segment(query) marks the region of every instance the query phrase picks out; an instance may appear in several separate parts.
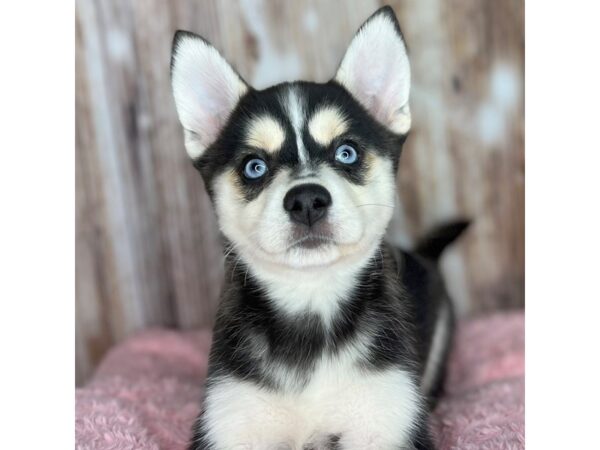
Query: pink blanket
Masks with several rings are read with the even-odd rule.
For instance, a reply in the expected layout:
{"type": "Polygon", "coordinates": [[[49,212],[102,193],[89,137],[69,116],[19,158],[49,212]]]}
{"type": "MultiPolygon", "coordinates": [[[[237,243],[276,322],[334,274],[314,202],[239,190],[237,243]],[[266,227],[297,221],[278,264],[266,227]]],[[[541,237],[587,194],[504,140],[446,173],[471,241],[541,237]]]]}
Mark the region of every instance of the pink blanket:
{"type": "MultiPolygon", "coordinates": [[[[211,334],[207,331],[187,332],[152,330],[140,334],[111,350],[88,385],[76,391],[76,449],[164,449],[185,450],[193,421],[198,412],[202,383],[206,373],[211,334]]],[[[501,450],[524,449],[524,314],[515,312],[499,314],[463,323],[459,327],[456,345],[450,361],[445,396],[435,410],[433,426],[440,450],[473,450],[478,449],[501,450]]]]}

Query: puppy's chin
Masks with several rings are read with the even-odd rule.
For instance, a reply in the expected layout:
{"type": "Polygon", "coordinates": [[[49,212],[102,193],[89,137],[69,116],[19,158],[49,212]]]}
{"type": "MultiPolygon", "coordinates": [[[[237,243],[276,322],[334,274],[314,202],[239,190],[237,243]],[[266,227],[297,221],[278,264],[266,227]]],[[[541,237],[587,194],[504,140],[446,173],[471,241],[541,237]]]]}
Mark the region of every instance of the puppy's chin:
{"type": "Polygon", "coordinates": [[[322,268],[333,264],[340,259],[341,255],[339,246],[330,241],[324,241],[309,238],[301,243],[294,246],[285,252],[283,259],[285,264],[289,267],[295,269],[301,269],[322,268]]]}
{"type": "Polygon", "coordinates": [[[373,241],[362,239],[354,243],[339,244],[331,240],[307,240],[292,246],[283,252],[271,253],[258,249],[251,252],[250,259],[279,273],[283,269],[306,272],[320,271],[341,266],[347,263],[352,263],[362,259],[368,258],[369,249],[378,244],[378,240],[373,241]]]}
{"type": "Polygon", "coordinates": [[[309,238],[300,243],[291,246],[285,250],[276,252],[267,251],[259,246],[243,251],[246,261],[252,265],[257,264],[265,268],[279,272],[281,269],[304,270],[323,268],[335,264],[342,256],[342,252],[339,245],[333,242],[320,239],[311,239],[309,238]]]}

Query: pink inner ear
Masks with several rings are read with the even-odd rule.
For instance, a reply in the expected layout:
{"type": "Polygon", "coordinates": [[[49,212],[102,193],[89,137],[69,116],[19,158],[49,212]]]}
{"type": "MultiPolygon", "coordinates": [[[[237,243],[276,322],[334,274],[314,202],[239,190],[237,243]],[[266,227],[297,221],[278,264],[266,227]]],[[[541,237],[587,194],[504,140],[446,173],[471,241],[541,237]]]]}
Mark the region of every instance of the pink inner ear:
{"type": "Polygon", "coordinates": [[[187,148],[191,156],[196,157],[215,140],[221,129],[247,87],[236,73],[214,48],[200,40],[191,38],[185,40],[178,45],[174,61],[172,81],[175,100],[180,120],[184,128],[194,133],[196,137],[190,144],[194,148],[187,148]]]}
{"type": "Polygon", "coordinates": [[[394,77],[395,74],[391,71],[387,71],[381,85],[381,91],[379,95],[376,95],[374,108],[376,117],[387,125],[394,119],[395,113],[401,109],[403,105],[399,105],[400,101],[397,100],[402,97],[399,91],[400,86],[395,82],[394,77]]]}
{"type": "Polygon", "coordinates": [[[241,82],[231,69],[231,73],[223,73],[223,65],[214,62],[202,71],[202,78],[199,82],[201,87],[198,91],[196,98],[198,108],[197,112],[198,116],[202,118],[202,123],[198,124],[204,131],[202,141],[205,145],[209,145],[218,135],[221,129],[225,124],[230,114],[235,107],[241,95],[240,90],[240,86],[241,82]]]}
{"type": "MultiPolygon", "coordinates": [[[[390,125],[389,121],[393,119],[395,112],[399,110],[403,106],[397,104],[399,96],[398,89],[395,89],[394,71],[385,69],[382,64],[375,66],[368,64],[368,57],[365,59],[366,65],[359,64],[359,66],[368,67],[368,70],[357,71],[354,86],[351,90],[362,104],[375,118],[386,125],[390,125]]],[[[358,62],[362,58],[357,58],[358,62]]]]}

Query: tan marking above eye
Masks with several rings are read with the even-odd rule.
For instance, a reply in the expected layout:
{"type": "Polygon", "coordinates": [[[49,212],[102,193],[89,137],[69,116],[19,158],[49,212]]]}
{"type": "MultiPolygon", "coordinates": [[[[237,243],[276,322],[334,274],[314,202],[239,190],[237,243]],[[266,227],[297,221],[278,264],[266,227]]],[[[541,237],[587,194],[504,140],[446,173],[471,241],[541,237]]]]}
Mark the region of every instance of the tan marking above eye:
{"type": "Polygon", "coordinates": [[[369,182],[376,181],[381,174],[382,167],[386,166],[386,160],[382,157],[377,155],[373,152],[367,151],[364,156],[364,163],[367,168],[366,181],[369,182]]]}
{"type": "Polygon", "coordinates": [[[312,116],[309,122],[308,128],[311,135],[315,141],[324,146],[329,145],[334,139],[347,131],[348,127],[347,121],[343,113],[335,107],[331,106],[327,106],[320,109],[312,116]]]}
{"type": "Polygon", "coordinates": [[[265,115],[250,120],[246,129],[246,137],[245,141],[247,145],[265,150],[266,152],[271,153],[277,152],[281,147],[285,139],[285,131],[277,120],[269,116],[265,115]]]}

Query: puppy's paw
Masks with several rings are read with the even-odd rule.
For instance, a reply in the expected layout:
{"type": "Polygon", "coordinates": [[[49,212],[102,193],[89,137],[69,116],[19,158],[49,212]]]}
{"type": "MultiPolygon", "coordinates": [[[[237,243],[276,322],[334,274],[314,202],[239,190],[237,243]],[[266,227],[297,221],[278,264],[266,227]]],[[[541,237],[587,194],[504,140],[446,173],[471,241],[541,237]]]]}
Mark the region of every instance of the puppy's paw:
{"type": "Polygon", "coordinates": [[[310,439],[302,448],[302,450],[342,450],[339,444],[340,436],[335,434],[323,434],[316,437],[310,439]]]}

